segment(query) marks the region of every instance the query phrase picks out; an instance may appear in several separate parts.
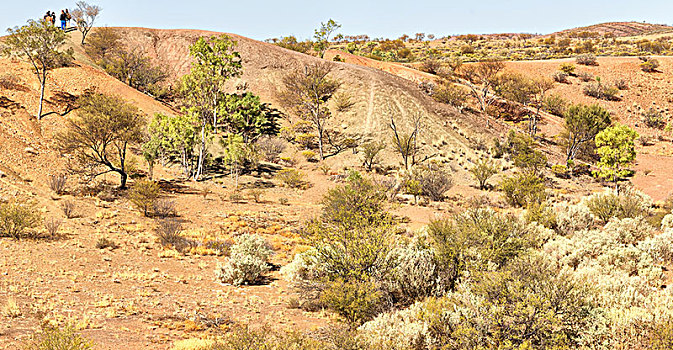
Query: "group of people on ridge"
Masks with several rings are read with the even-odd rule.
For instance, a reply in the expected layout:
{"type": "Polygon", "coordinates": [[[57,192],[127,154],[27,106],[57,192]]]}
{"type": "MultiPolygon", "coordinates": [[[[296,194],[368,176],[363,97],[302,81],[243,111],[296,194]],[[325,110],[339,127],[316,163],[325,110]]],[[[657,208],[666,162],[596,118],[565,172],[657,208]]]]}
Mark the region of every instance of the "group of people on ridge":
{"type": "MultiPolygon", "coordinates": [[[[65,31],[72,17],[71,16],[68,9],[64,9],[63,11],[62,9],[60,16],[59,15],[60,25],[61,29],[65,31]]],[[[43,18],[45,20],[52,25],[55,25],[56,20],[56,16],[55,12],[47,11],[47,12],[43,18]]]]}

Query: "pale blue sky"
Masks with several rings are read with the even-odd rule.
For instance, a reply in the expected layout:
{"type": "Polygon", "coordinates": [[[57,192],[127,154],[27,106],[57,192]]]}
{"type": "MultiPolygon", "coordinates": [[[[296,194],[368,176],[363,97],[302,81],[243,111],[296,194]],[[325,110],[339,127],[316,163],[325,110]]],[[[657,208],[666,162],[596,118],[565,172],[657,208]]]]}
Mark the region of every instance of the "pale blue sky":
{"type": "MultiPolygon", "coordinates": [[[[301,38],[308,38],[320,22],[332,18],[343,25],[341,32],[345,34],[367,34],[371,37],[398,37],[402,34],[412,34],[418,32],[432,33],[441,36],[449,34],[518,32],[533,33],[548,33],[563,29],[609,21],[645,21],[653,23],[673,24],[673,0],[565,0],[561,1],[539,0],[416,0],[398,1],[342,0],[320,1],[281,0],[269,1],[192,0],[188,1],[168,0],[157,1],[137,0],[90,0],[104,8],[98,25],[203,29],[235,33],[260,40],[272,37],[295,35],[301,38]]],[[[51,0],[0,0],[0,29],[21,25],[29,18],[41,17],[48,9],[58,11],[66,7],[73,8],[75,1],[51,0]]]]}

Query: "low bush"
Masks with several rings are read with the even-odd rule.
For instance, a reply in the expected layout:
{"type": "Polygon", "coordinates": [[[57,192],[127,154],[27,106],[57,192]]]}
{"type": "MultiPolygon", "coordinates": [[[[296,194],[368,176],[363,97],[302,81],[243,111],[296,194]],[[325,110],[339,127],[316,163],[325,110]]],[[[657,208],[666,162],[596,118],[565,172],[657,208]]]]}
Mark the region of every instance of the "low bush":
{"type": "Polygon", "coordinates": [[[263,202],[262,201],[262,197],[264,193],[265,192],[261,189],[257,189],[256,188],[252,189],[249,189],[248,191],[248,195],[253,198],[253,200],[257,203],[263,202]]]}
{"type": "Polygon", "coordinates": [[[548,229],[555,229],[557,225],[557,221],[556,214],[553,207],[552,207],[546,202],[542,202],[540,203],[533,203],[527,206],[527,207],[523,214],[523,218],[527,223],[532,224],[534,223],[548,229]]]}
{"type": "Polygon", "coordinates": [[[428,58],[423,61],[420,67],[420,69],[424,72],[432,74],[438,74],[442,67],[442,62],[436,59],[430,58],[428,58]]]}
{"type": "Polygon", "coordinates": [[[540,176],[533,174],[518,174],[513,176],[504,178],[500,184],[500,189],[503,191],[506,202],[512,206],[519,207],[528,206],[535,203],[541,203],[547,198],[544,181],[540,176]]]}
{"type": "Polygon", "coordinates": [[[601,325],[601,317],[596,315],[596,307],[592,305],[590,290],[565,273],[560,273],[553,263],[531,258],[519,258],[507,265],[504,270],[492,271],[478,275],[472,287],[463,286],[443,297],[427,299],[408,308],[380,315],[360,328],[361,337],[371,349],[507,349],[578,349],[590,338],[596,327],[601,325]],[[511,325],[528,325],[516,328],[511,325]],[[499,347],[492,344],[508,344],[499,347]]]}
{"type": "Polygon", "coordinates": [[[42,222],[42,218],[35,204],[31,202],[27,202],[22,204],[15,202],[6,203],[0,204],[0,237],[9,237],[17,239],[29,237],[35,237],[36,235],[30,233],[42,222]]]}
{"type": "Polygon", "coordinates": [[[67,182],[67,175],[63,174],[58,174],[56,175],[51,175],[48,180],[48,183],[51,190],[55,193],[59,195],[61,195],[65,193],[66,186],[67,182]]]}
{"type": "Polygon", "coordinates": [[[584,82],[588,82],[594,80],[594,76],[587,72],[581,72],[577,74],[577,75],[580,80],[584,82]]]}
{"type": "Polygon", "coordinates": [[[615,79],[614,85],[617,89],[622,90],[627,90],[628,88],[628,82],[625,80],[627,79],[617,79],[616,81],[615,79]]]}
{"type": "Polygon", "coordinates": [[[438,85],[436,89],[433,91],[432,96],[436,101],[450,105],[459,109],[462,109],[465,105],[467,101],[468,97],[468,92],[463,88],[457,85],[450,82],[445,82],[438,85]]]}
{"type": "Polygon", "coordinates": [[[582,54],[575,57],[575,60],[577,64],[589,66],[597,66],[598,64],[596,56],[592,54],[582,54]]]}
{"type": "Polygon", "coordinates": [[[568,106],[568,101],[559,95],[554,94],[545,98],[543,102],[543,106],[544,110],[548,111],[548,112],[557,116],[563,116],[565,113],[568,106]]]}
{"type": "Polygon", "coordinates": [[[479,189],[483,190],[488,188],[487,182],[490,177],[498,173],[500,169],[493,160],[487,159],[482,159],[476,162],[474,167],[470,169],[470,171],[475,179],[478,181],[479,189]]]}
{"type": "Polygon", "coordinates": [[[112,240],[105,237],[102,237],[96,242],[95,247],[98,249],[108,249],[106,248],[114,249],[118,248],[118,245],[113,241],[112,240]]]}
{"type": "Polygon", "coordinates": [[[642,71],[650,73],[652,72],[656,72],[658,67],[660,66],[660,65],[659,61],[650,57],[639,57],[642,62],[640,63],[640,67],[642,71]]]}
{"type": "Polygon", "coordinates": [[[151,180],[139,180],[132,185],[129,194],[129,200],[142,212],[144,216],[148,217],[153,215],[158,197],[160,193],[160,188],[158,184],[151,180]]]}
{"type": "Polygon", "coordinates": [[[204,347],[191,347],[175,348],[171,350],[269,350],[302,350],[325,349],[342,349],[337,347],[332,347],[319,341],[310,338],[297,333],[291,332],[273,331],[267,327],[263,327],[258,329],[253,329],[247,326],[233,325],[227,331],[222,338],[220,338],[215,341],[207,341],[199,340],[196,343],[204,347]]]}
{"type": "Polygon", "coordinates": [[[619,91],[617,88],[604,85],[598,82],[588,84],[583,87],[583,93],[588,96],[609,101],[614,101],[619,100],[618,93],[619,95],[619,91]]]}
{"type": "Polygon", "coordinates": [[[650,197],[639,191],[630,188],[626,188],[617,193],[616,191],[609,189],[601,193],[594,194],[583,199],[583,204],[586,205],[593,215],[602,221],[607,223],[612,218],[634,218],[639,216],[644,217],[650,214],[652,202],[650,197]]]}
{"type": "Polygon", "coordinates": [[[279,138],[275,137],[270,137],[266,136],[268,137],[263,137],[257,140],[255,144],[259,153],[263,159],[269,162],[277,162],[281,153],[286,149],[286,142],[279,138]]]}
{"type": "Polygon", "coordinates": [[[569,74],[568,74],[564,72],[556,72],[552,74],[552,77],[555,82],[562,83],[568,83],[568,80],[569,74]]]}
{"type": "Polygon", "coordinates": [[[321,202],[322,208],[322,213],[320,218],[323,222],[344,225],[351,227],[348,222],[352,222],[356,224],[377,222],[387,218],[384,207],[387,196],[383,188],[369,179],[359,176],[352,176],[347,179],[346,184],[332,188],[326,193],[321,202]]]}
{"type": "Polygon", "coordinates": [[[71,200],[66,200],[61,203],[61,207],[63,211],[65,216],[69,219],[75,218],[79,216],[78,215],[75,203],[71,200]]]}
{"type": "Polygon", "coordinates": [[[262,279],[264,274],[270,270],[268,260],[272,253],[272,251],[265,240],[261,236],[257,235],[244,234],[238,237],[235,244],[231,246],[229,259],[223,264],[218,265],[216,272],[216,276],[221,282],[235,285],[252,284],[259,283],[262,279]]]}
{"type": "Polygon", "coordinates": [[[651,108],[643,113],[643,121],[648,127],[658,129],[662,129],[666,126],[666,122],[664,116],[662,112],[655,108],[651,108]]]}
{"type": "Polygon", "coordinates": [[[551,167],[552,172],[556,177],[566,179],[570,178],[570,174],[569,170],[567,166],[562,164],[556,164],[551,167]]]}
{"type": "Polygon", "coordinates": [[[415,181],[417,181],[420,187],[420,193],[434,201],[441,201],[444,197],[444,193],[453,187],[453,181],[450,173],[436,164],[431,164],[431,165],[419,167],[415,169],[412,175],[415,181]]]}
{"type": "Polygon", "coordinates": [[[173,248],[180,251],[185,247],[186,243],[186,239],[182,235],[182,224],[177,220],[173,218],[169,218],[167,219],[161,219],[157,220],[156,225],[155,234],[156,234],[160,244],[165,247],[173,248]]]}
{"type": "Polygon", "coordinates": [[[174,201],[167,199],[160,199],[155,201],[154,206],[154,215],[161,218],[174,217],[179,216],[174,201]]]}
{"type": "Polygon", "coordinates": [[[363,165],[367,171],[371,171],[375,165],[376,165],[380,162],[379,155],[381,151],[385,149],[386,145],[382,142],[371,141],[371,142],[364,143],[361,147],[361,150],[363,158],[363,165]]]}
{"type": "Polygon", "coordinates": [[[451,283],[447,278],[436,257],[435,252],[425,238],[417,238],[415,241],[403,247],[397,248],[392,252],[395,267],[392,273],[391,279],[387,288],[397,304],[407,305],[430,296],[438,296],[442,295],[450,289],[451,283]]]}
{"type": "Polygon", "coordinates": [[[287,186],[293,188],[298,188],[300,189],[308,187],[305,181],[304,182],[304,177],[302,173],[295,169],[283,169],[276,174],[275,178],[280,181],[287,186]]]}
{"type": "Polygon", "coordinates": [[[354,328],[369,320],[373,319],[381,310],[383,301],[382,294],[377,288],[374,283],[366,281],[346,281],[340,279],[328,283],[320,298],[322,302],[346,321],[350,326],[354,328]]]}
{"type": "Polygon", "coordinates": [[[337,111],[342,112],[346,112],[350,110],[356,103],[353,99],[352,95],[346,92],[337,93],[335,97],[334,95],[335,105],[337,111]]]}
{"type": "Polygon", "coordinates": [[[32,338],[25,347],[26,350],[86,350],[94,348],[94,343],[76,333],[72,326],[68,326],[61,328],[46,326],[38,333],[32,336],[32,338]]]}
{"type": "Polygon", "coordinates": [[[574,74],[575,69],[575,65],[571,63],[563,63],[559,66],[559,70],[564,73],[568,75],[570,75],[574,74]]]}
{"type": "Polygon", "coordinates": [[[571,235],[578,231],[590,229],[594,226],[595,222],[594,217],[588,207],[583,204],[579,204],[573,205],[565,203],[559,203],[554,206],[554,210],[556,221],[555,231],[560,234],[566,236],[571,235]]]}
{"type": "Polygon", "coordinates": [[[47,219],[44,220],[44,225],[45,229],[51,238],[57,237],[59,229],[62,223],[61,219],[53,218],[54,217],[47,219]]]}

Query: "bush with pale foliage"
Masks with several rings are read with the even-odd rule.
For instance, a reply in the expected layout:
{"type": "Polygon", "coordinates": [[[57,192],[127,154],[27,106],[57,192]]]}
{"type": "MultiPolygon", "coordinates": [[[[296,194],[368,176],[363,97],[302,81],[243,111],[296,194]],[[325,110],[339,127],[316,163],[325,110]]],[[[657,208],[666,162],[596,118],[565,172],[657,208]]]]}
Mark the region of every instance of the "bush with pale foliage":
{"type": "Polygon", "coordinates": [[[261,236],[245,234],[238,238],[236,243],[230,249],[230,256],[226,263],[218,265],[216,272],[216,276],[221,282],[235,285],[252,284],[260,282],[264,274],[269,271],[268,260],[272,252],[267,243],[261,236]]]}

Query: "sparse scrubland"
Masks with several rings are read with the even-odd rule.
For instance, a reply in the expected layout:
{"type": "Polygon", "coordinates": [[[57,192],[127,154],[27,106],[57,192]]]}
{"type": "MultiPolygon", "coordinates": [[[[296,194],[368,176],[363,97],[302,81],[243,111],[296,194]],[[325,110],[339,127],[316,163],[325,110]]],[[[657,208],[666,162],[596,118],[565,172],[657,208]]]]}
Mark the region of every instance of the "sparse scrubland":
{"type": "Polygon", "coordinates": [[[648,55],[670,54],[669,37],[637,39],[616,36],[614,31],[567,31],[548,36],[523,35],[438,37],[422,33],[393,40],[339,35],[340,24],[332,20],[321,24],[312,40],[300,41],[292,37],[269,40],[281,48],[232,35],[198,32],[169,33],[123,28],[92,27],[101,7],[78,3],[79,33],[64,35],[40,21],[12,30],[3,50],[13,57],[0,59],[0,141],[3,151],[0,157],[0,318],[0,346],[13,349],[149,348],[182,350],[257,349],[409,349],[669,349],[673,347],[672,277],[673,255],[673,201],[653,200],[635,180],[642,172],[638,158],[650,143],[664,140],[670,128],[667,107],[629,107],[638,121],[623,117],[611,107],[626,101],[639,82],[601,78],[602,55],[641,56],[641,62],[631,64],[643,80],[671,67],[648,55]],[[395,77],[327,58],[334,48],[375,59],[407,63],[423,71],[425,81],[395,77]],[[573,57],[536,76],[514,70],[509,60],[573,57]],[[46,77],[55,77],[78,86],[69,90],[53,86],[46,77]],[[33,50],[50,64],[30,66],[33,50]],[[172,68],[158,50],[167,47],[174,56],[172,68]],[[575,95],[557,93],[565,88],[575,88],[575,95]],[[42,73],[35,87],[27,82],[42,73]],[[138,43],[152,39],[152,49],[138,43]]]}

